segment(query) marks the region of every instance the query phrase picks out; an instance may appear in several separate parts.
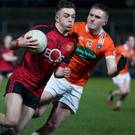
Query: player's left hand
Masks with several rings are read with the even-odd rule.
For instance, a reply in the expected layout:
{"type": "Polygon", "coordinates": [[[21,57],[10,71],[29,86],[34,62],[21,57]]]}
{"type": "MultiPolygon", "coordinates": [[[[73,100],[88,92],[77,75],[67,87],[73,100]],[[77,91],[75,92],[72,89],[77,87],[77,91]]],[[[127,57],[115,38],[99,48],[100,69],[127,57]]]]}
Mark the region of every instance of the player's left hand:
{"type": "Polygon", "coordinates": [[[127,57],[126,57],[122,55],[121,56],[118,62],[117,67],[118,71],[120,71],[125,68],[125,66],[127,63],[127,57]]]}
{"type": "Polygon", "coordinates": [[[70,68],[66,67],[65,66],[63,73],[64,71],[64,77],[67,77],[65,78],[70,77],[71,73],[71,72],[70,68]]]}

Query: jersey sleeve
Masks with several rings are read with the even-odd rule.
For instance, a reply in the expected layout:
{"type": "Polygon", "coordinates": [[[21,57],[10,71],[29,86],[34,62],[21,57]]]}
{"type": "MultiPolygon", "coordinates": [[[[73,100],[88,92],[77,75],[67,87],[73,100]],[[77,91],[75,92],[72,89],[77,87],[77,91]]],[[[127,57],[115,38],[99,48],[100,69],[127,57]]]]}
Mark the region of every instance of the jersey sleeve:
{"type": "Polygon", "coordinates": [[[76,46],[75,46],[72,52],[71,53],[71,54],[64,58],[60,65],[60,67],[66,67],[69,63],[75,52],[76,46]]]}
{"type": "Polygon", "coordinates": [[[115,55],[115,48],[114,43],[111,38],[108,37],[108,38],[105,44],[106,47],[105,52],[105,57],[115,55]]]}

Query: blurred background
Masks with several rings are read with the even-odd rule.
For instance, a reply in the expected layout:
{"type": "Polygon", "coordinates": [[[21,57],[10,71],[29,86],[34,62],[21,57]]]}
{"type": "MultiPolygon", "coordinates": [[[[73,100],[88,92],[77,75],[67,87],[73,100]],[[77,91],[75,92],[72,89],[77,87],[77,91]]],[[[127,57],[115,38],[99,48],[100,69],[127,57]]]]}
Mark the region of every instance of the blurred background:
{"type": "MultiPolygon", "coordinates": [[[[15,38],[19,37],[19,36],[27,31],[34,25],[48,23],[46,24],[51,23],[54,21],[54,13],[55,7],[58,1],[59,0],[0,0],[0,40],[2,43],[4,35],[10,34],[15,38]]],[[[85,21],[89,11],[90,6],[94,3],[102,3],[106,5],[110,8],[110,16],[108,24],[105,28],[107,32],[111,35],[116,45],[117,44],[123,44],[126,40],[128,35],[131,34],[135,34],[135,1],[133,0],[124,0],[120,1],[116,0],[110,1],[112,0],[70,0],[75,3],[77,7],[77,21],[85,21]]],[[[106,76],[106,70],[104,66],[104,60],[102,60],[95,69],[93,73],[95,75],[106,76]]],[[[134,77],[135,75],[135,71],[134,67],[130,67],[130,71],[132,76],[134,77]]],[[[19,51],[19,55],[21,56],[22,55],[19,51]]]]}

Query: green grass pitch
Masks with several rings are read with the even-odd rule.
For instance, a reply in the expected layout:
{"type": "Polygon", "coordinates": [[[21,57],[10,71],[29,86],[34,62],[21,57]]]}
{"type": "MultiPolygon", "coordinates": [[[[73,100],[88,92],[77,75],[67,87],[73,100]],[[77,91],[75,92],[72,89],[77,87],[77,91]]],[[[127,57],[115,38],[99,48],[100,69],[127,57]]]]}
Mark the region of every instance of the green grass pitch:
{"type": "MultiPolygon", "coordinates": [[[[107,94],[109,90],[113,90],[117,87],[112,84],[112,82],[110,78],[91,78],[85,88],[84,91],[83,95],[81,99],[79,109],[76,115],[73,115],[64,121],[61,125],[52,135],[135,135],[135,90],[134,88],[135,80],[132,80],[131,85],[131,92],[124,104],[124,105],[121,111],[117,112],[113,111],[112,107],[108,106],[106,102],[107,94]]],[[[39,127],[45,122],[47,118],[51,108],[51,104],[48,110],[48,111],[44,113],[44,114],[41,118],[32,120],[25,130],[24,131],[23,135],[31,135],[32,131],[36,130],[39,127]]],[[[5,80],[0,90],[0,112],[4,112],[4,100],[2,95],[4,92],[5,84],[5,80]]]]}

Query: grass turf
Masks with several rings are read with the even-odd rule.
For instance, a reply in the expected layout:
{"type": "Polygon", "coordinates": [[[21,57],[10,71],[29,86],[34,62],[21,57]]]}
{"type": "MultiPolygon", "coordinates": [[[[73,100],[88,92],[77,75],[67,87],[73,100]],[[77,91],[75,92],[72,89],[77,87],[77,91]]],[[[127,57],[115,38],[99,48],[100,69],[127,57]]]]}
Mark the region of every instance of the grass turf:
{"type": "MultiPolygon", "coordinates": [[[[132,80],[131,87],[131,92],[124,104],[122,110],[118,112],[113,111],[112,107],[108,106],[106,102],[107,94],[109,90],[112,90],[116,88],[112,83],[111,79],[107,78],[91,78],[84,90],[84,92],[80,102],[80,106],[78,111],[76,115],[73,115],[64,121],[61,125],[52,135],[75,135],[73,134],[82,135],[134,135],[135,133],[135,122],[134,118],[135,114],[135,104],[134,106],[135,100],[135,92],[133,88],[134,83],[135,85],[135,80],[132,80]]],[[[46,120],[50,111],[51,107],[51,105],[48,110],[41,118],[32,120],[29,125],[25,129],[23,135],[29,135],[35,130],[43,124],[46,120]]],[[[4,90],[6,81],[2,84],[2,90],[0,90],[0,112],[2,112],[4,108],[3,106],[3,102],[4,100],[2,96],[3,90],[4,90]]]]}

